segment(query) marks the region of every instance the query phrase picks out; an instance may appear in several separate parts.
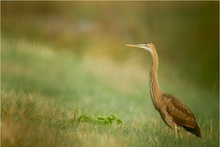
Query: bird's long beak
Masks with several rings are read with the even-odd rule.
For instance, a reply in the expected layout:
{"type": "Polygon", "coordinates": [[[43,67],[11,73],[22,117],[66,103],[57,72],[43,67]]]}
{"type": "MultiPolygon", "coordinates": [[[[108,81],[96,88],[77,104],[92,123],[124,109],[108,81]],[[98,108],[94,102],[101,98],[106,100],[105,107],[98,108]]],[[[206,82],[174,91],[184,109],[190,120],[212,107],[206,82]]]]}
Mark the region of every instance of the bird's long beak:
{"type": "Polygon", "coordinates": [[[126,46],[133,47],[142,48],[146,45],[144,44],[126,44],[126,46]]]}

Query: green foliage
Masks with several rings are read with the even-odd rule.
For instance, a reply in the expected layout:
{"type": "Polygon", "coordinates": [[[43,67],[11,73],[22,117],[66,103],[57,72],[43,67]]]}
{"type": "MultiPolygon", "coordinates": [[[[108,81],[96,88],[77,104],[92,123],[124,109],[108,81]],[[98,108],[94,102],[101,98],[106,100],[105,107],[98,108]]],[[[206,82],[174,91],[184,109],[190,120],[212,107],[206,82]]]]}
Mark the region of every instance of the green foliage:
{"type": "Polygon", "coordinates": [[[93,123],[99,126],[105,125],[110,126],[115,123],[115,124],[120,125],[122,124],[122,120],[120,120],[117,116],[112,114],[109,116],[98,116],[97,118],[93,118],[84,114],[80,116],[79,116],[76,121],[79,122],[93,123]]]}

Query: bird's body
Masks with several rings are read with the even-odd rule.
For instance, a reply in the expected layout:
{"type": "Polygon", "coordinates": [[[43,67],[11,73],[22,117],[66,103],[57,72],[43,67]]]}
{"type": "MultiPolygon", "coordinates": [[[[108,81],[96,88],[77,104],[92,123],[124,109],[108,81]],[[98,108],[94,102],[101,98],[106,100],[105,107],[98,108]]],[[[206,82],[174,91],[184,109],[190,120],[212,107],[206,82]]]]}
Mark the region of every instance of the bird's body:
{"type": "Polygon", "coordinates": [[[128,45],[127,46],[142,48],[150,52],[152,56],[153,60],[152,65],[150,72],[150,76],[149,83],[151,98],[156,110],[159,112],[164,122],[171,128],[175,130],[175,134],[176,136],[179,131],[178,130],[179,128],[183,128],[188,131],[192,133],[198,137],[201,137],[201,132],[199,127],[193,114],[189,108],[183,103],[172,95],[161,91],[159,86],[157,74],[158,66],[159,65],[157,51],[156,52],[156,47],[151,43],[146,43],[148,44],[128,45]]]}

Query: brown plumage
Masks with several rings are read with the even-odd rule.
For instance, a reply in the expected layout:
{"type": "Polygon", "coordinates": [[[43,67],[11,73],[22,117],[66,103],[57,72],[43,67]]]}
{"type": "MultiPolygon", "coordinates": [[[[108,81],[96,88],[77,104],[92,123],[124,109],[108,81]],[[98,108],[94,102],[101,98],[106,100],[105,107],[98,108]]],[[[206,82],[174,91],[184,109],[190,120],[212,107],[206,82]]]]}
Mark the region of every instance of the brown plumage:
{"type": "Polygon", "coordinates": [[[201,132],[199,127],[193,114],[189,108],[183,103],[172,95],[161,91],[159,86],[157,74],[158,66],[159,65],[158,61],[158,57],[155,45],[151,43],[146,43],[148,44],[129,45],[129,44],[126,46],[142,48],[150,52],[152,56],[153,60],[152,65],[150,72],[150,90],[151,98],[155,107],[155,108],[160,114],[164,122],[171,128],[175,130],[175,135],[179,134],[179,130],[180,128],[184,128],[185,130],[190,132],[198,137],[201,137],[201,132]]]}

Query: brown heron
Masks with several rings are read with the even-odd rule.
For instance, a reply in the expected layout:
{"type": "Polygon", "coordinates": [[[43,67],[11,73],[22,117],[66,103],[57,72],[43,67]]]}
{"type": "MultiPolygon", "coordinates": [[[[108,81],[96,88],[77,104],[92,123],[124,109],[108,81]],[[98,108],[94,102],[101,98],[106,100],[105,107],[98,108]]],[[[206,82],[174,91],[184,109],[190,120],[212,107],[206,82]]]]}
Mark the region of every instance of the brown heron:
{"type": "Polygon", "coordinates": [[[199,127],[193,114],[189,108],[182,102],[176,98],[172,95],[164,92],[160,90],[157,73],[159,63],[158,62],[158,57],[155,45],[152,43],[147,43],[145,44],[140,44],[134,45],[128,44],[125,46],[133,47],[142,48],[150,52],[153,58],[152,65],[150,72],[149,81],[150,92],[151,98],[155,108],[160,114],[164,122],[171,128],[175,130],[175,136],[180,135],[179,132],[180,129],[183,128],[187,131],[188,131],[197,136],[197,137],[201,137],[201,132],[199,127]]]}

